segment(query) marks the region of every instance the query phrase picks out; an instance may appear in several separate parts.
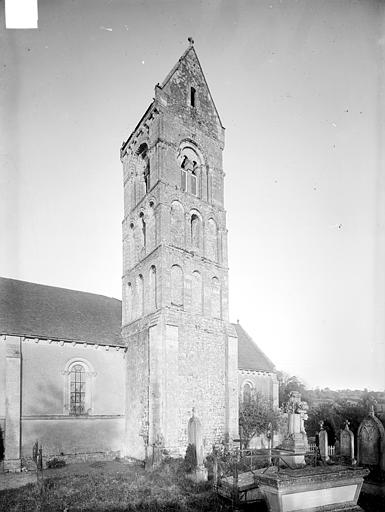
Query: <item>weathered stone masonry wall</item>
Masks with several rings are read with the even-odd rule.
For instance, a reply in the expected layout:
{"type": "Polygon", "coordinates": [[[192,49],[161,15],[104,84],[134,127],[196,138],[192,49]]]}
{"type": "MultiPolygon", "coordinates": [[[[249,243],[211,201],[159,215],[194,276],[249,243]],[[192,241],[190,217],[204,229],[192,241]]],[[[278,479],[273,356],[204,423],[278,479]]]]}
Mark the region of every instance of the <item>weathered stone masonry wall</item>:
{"type": "Polygon", "coordinates": [[[237,436],[237,375],[233,365],[237,360],[237,346],[235,337],[228,350],[228,332],[223,329],[223,321],[187,314],[183,310],[169,310],[161,316],[154,315],[138,321],[123,330],[128,341],[127,364],[128,379],[127,396],[127,453],[139,459],[144,457],[144,443],[146,434],[150,445],[159,439],[172,455],[184,455],[187,444],[187,426],[193,406],[202,423],[205,451],[209,452],[213,444],[223,440],[227,431],[237,436]],[[142,326],[152,324],[148,329],[142,326]],[[230,414],[227,410],[231,404],[230,414]]]}

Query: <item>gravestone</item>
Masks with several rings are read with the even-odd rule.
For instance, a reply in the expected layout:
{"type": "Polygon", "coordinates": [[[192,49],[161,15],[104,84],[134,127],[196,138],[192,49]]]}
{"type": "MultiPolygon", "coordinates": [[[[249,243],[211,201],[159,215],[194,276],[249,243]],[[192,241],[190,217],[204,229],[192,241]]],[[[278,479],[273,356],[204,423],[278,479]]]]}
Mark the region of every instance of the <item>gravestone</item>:
{"type": "Polygon", "coordinates": [[[353,432],[349,428],[350,421],[346,420],[345,423],[345,428],[340,430],[340,435],[339,452],[340,456],[344,458],[349,464],[355,464],[354,451],[354,436],[353,432]]]}
{"type": "Polygon", "coordinates": [[[374,466],[378,466],[383,471],[385,471],[385,430],[380,420],[375,415],[373,405],[370,412],[370,413],[361,423],[358,430],[358,460],[359,464],[374,466]]]}
{"type": "Polygon", "coordinates": [[[369,466],[371,472],[364,482],[364,491],[370,494],[385,497],[385,430],[380,420],[375,415],[373,405],[368,415],[361,423],[358,430],[357,455],[359,465],[369,466]]]}
{"type": "Polygon", "coordinates": [[[188,442],[189,444],[188,451],[192,456],[192,460],[189,462],[192,464],[191,471],[187,473],[187,477],[196,482],[206,481],[208,477],[207,468],[204,467],[203,460],[203,450],[202,429],[200,420],[195,415],[195,408],[193,408],[191,417],[188,424],[188,442]]]}
{"type": "Polygon", "coordinates": [[[324,422],[322,421],[320,422],[319,443],[319,447],[321,459],[326,462],[329,460],[328,447],[329,447],[328,442],[328,434],[327,432],[324,428],[324,422]]]}

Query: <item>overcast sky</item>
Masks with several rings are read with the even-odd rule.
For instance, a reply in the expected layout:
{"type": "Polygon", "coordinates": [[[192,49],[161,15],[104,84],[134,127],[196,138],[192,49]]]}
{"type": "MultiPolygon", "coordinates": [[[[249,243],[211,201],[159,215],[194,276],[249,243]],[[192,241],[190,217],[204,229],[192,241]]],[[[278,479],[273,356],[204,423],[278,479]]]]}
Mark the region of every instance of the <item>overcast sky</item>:
{"type": "Polygon", "coordinates": [[[226,132],[224,160],[229,236],[230,291],[230,320],[239,321],[280,370],[302,377],[308,385],[335,388],[385,389],[385,328],[384,155],[382,145],[384,137],[384,23],[385,1],[235,1],[175,1],[39,0],[39,30],[5,30],[2,19],[1,40],[1,90],[0,275],[121,298],[121,272],[122,171],[119,156],[120,143],[127,138],[154,97],[154,84],[161,82],[187,47],[187,37],[191,35],[226,132]]]}

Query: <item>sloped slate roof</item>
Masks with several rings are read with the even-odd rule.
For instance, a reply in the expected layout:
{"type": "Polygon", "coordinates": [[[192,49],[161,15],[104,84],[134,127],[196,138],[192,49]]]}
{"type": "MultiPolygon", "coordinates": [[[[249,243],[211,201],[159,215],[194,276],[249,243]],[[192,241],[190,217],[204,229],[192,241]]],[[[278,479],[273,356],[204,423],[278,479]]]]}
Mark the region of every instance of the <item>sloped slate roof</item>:
{"type": "Polygon", "coordinates": [[[274,364],[270,360],[255,343],[238,322],[237,324],[233,324],[236,330],[238,337],[238,368],[246,370],[257,370],[261,371],[274,372],[275,370],[274,364]]]}
{"type": "Polygon", "coordinates": [[[121,321],[121,300],[100,295],[38,284],[0,277],[0,334],[3,334],[73,341],[81,341],[94,344],[124,346],[120,335],[121,321]]]}

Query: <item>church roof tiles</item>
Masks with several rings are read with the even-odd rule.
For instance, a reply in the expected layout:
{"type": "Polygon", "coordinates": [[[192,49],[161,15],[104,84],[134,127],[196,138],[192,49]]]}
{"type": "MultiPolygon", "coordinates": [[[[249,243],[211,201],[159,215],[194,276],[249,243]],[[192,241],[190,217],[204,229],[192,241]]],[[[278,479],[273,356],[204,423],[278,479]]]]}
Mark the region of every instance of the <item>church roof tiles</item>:
{"type": "Polygon", "coordinates": [[[274,365],[271,361],[256,344],[239,323],[236,324],[233,324],[236,330],[238,337],[238,367],[239,369],[256,371],[255,370],[270,372],[276,371],[274,365]]]}
{"type": "Polygon", "coordinates": [[[49,286],[0,277],[0,334],[4,334],[67,341],[80,341],[93,344],[123,346],[122,340],[120,336],[121,320],[121,300],[95,294],[49,286]]]}

